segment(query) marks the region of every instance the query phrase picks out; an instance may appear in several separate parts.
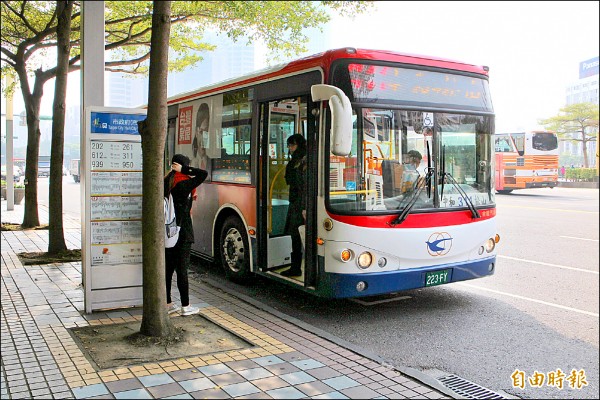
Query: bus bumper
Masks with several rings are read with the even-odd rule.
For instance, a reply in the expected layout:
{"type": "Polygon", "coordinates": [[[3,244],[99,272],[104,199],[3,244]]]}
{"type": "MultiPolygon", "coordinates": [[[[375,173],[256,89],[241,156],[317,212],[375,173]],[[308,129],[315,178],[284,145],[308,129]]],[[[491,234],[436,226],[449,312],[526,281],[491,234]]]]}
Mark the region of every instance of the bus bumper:
{"type": "Polygon", "coordinates": [[[456,282],[480,278],[491,275],[495,272],[496,256],[468,263],[452,264],[385,272],[358,274],[348,274],[324,273],[323,285],[317,291],[319,296],[334,298],[349,298],[371,296],[427,287],[426,282],[426,273],[445,270],[449,270],[449,277],[446,283],[456,282]],[[359,287],[364,289],[359,291],[359,287]]]}
{"type": "Polygon", "coordinates": [[[545,182],[543,181],[541,182],[530,182],[526,183],[526,188],[544,188],[548,187],[553,188],[557,186],[558,186],[558,182],[553,181],[549,181],[545,182]]]}

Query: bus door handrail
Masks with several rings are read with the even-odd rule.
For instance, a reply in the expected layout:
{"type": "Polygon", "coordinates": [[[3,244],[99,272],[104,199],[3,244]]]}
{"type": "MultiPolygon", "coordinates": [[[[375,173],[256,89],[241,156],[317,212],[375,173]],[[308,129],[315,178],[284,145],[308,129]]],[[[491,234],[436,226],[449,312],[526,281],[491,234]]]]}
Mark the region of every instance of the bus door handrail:
{"type": "Polygon", "coordinates": [[[271,183],[271,185],[269,189],[268,202],[268,213],[269,217],[268,222],[267,232],[270,233],[272,232],[272,210],[273,208],[272,203],[272,199],[274,187],[276,181],[281,172],[285,171],[285,168],[281,168],[275,175],[271,183]]]}
{"type": "Polygon", "coordinates": [[[333,191],[329,193],[330,195],[331,196],[353,194],[367,194],[374,193],[377,191],[374,189],[363,189],[365,190],[345,191],[333,191]]]}

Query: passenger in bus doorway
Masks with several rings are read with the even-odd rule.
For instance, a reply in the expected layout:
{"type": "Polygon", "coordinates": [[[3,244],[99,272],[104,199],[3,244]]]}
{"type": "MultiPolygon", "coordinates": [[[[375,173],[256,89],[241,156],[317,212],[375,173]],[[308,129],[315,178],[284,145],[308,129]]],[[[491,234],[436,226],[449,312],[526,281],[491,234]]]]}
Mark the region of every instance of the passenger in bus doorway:
{"type": "Polygon", "coordinates": [[[306,214],[306,157],[307,153],[306,148],[306,139],[300,134],[294,134],[287,139],[287,146],[291,158],[286,166],[285,175],[286,184],[289,185],[289,205],[285,227],[285,232],[291,235],[292,246],[291,259],[291,267],[280,274],[289,277],[300,276],[303,274],[301,269],[303,256],[303,248],[302,239],[298,228],[305,224],[306,214]]]}
{"type": "Polygon", "coordinates": [[[199,308],[190,305],[189,294],[188,269],[190,262],[191,247],[194,241],[194,232],[190,213],[193,201],[197,199],[196,189],[206,178],[208,174],[206,170],[190,167],[190,160],[187,156],[180,154],[175,154],[172,159],[171,170],[164,179],[164,195],[172,194],[177,224],[180,228],[179,236],[176,245],[171,248],[165,248],[166,285],[168,313],[179,311],[183,316],[199,313],[199,308]],[[172,302],[171,291],[171,284],[174,271],[177,275],[177,287],[179,291],[181,303],[181,309],[176,303],[172,302]]]}

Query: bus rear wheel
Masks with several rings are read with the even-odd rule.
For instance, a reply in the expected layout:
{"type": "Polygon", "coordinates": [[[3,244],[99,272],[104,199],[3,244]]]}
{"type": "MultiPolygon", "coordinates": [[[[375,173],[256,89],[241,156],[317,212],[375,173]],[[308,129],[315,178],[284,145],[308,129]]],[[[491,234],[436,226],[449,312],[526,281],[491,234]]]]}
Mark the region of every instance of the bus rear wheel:
{"type": "Polygon", "coordinates": [[[241,283],[247,281],[250,277],[250,257],[248,237],[245,233],[245,229],[243,224],[240,219],[234,216],[229,216],[225,221],[221,230],[219,245],[219,252],[221,263],[228,278],[233,281],[241,283]]]}
{"type": "Polygon", "coordinates": [[[496,191],[500,194],[509,194],[514,190],[510,189],[505,189],[507,190],[498,190],[496,191]]]}

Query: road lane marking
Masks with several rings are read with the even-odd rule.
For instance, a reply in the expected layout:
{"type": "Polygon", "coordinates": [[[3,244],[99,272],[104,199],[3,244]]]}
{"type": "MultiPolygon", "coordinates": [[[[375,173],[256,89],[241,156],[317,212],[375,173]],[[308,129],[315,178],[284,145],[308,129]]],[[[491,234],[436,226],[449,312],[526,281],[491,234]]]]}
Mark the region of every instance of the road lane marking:
{"type": "Polygon", "coordinates": [[[513,294],[495,290],[481,287],[461,282],[457,282],[456,285],[464,286],[476,289],[490,292],[502,295],[541,304],[565,310],[587,315],[592,316],[598,318],[599,314],[569,307],[557,304],[535,299],[513,294]]]}
{"type": "Polygon", "coordinates": [[[584,240],[597,242],[600,240],[596,239],[593,239],[577,237],[567,236],[558,236],[564,238],[580,240],[584,240]]]}
{"type": "Polygon", "coordinates": [[[528,206],[524,206],[510,205],[504,204],[499,207],[519,208],[530,209],[538,210],[559,211],[567,212],[584,213],[598,214],[599,212],[598,211],[576,210],[568,209],[552,208],[540,207],[528,206]]]}
{"type": "Polygon", "coordinates": [[[577,271],[579,272],[590,273],[598,275],[599,273],[598,271],[594,271],[578,268],[570,267],[559,265],[548,263],[536,261],[513,257],[500,255],[497,255],[498,258],[502,258],[507,259],[519,261],[536,264],[554,267],[564,269],[577,271]]]}

